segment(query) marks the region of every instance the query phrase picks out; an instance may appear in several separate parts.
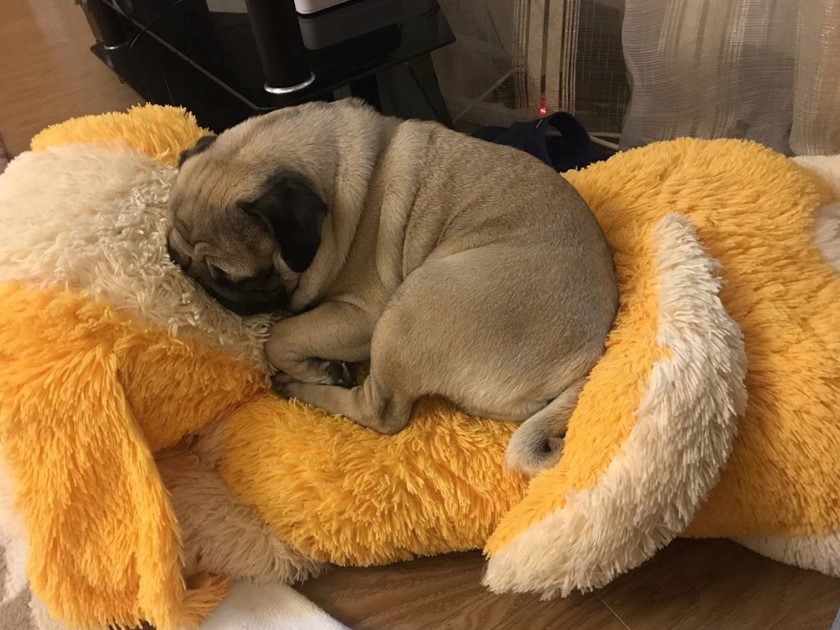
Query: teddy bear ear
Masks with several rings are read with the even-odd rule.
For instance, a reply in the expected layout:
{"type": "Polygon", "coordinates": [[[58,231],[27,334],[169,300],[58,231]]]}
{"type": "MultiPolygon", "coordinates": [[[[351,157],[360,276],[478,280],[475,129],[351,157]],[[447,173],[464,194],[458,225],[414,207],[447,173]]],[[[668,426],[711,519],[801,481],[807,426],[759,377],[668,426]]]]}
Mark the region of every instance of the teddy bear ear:
{"type": "Polygon", "coordinates": [[[717,262],[704,250],[689,218],[669,214],[652,229],[656,264],[647,266],[656,277],[633,286],[657,286],[657,290],[621,288],[623,306],[614,326],[612,344],[591,373],[569,425],[562,461],[532,480],[527,497],[506,515],[484,549],[490,558],[484,582],[494,592],[537,591],[549,596],[600,587],[646,560],[685,529],[716,483],[733,447],[737,419],[746,410],[746,354],[741,331],[719,299],[720,280],[716,277],[717,262]],[[639,317],[657,318],[648,339],[638,339],[639,317]],[[605,444],[614,447],[605,457],[605,444]],[[632,325],[634,334],[624,334],[632,325]]]}
{"type": "Polygon", "coordinates": [[[185,110],[169,106],[146,104],[132,107],[127,111],[73,118],[46,128],[34,136],[29,144],[33,152],[39,152],[52,147],[73,144],[94,144],[120,152],[126,148],[143,153],[164,164],[175,166],[180,152],[191,145],[202,135],[210,135],[210,131],[199,126],[194,116],[185,110]]]}

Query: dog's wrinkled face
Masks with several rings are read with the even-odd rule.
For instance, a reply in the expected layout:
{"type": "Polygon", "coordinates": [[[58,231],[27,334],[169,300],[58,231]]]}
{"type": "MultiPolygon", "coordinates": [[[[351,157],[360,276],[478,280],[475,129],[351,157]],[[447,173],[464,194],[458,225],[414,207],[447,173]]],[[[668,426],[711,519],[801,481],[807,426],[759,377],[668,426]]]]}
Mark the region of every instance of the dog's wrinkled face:
{"type": "Polygon", "coordinates": [[[229,164],[223,154],[213,156],[214,137],[206,137],[181,155],[179,172],[170,197],[171,226],[167,241],[170,258],[226,308],[242,315],[280,311],[284,309],[302,274],[310,265],[320,244],[322,223],[327,211],[326,204],[301,175],[291,171],[283,171],[260,177],[244,176],[249,166],[229,164]]]}

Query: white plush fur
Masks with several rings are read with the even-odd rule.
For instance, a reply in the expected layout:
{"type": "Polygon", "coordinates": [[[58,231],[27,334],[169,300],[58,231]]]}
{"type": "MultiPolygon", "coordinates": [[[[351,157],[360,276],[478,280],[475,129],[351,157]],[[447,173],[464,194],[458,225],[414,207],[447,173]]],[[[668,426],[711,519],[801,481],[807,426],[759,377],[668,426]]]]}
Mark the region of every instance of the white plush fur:
{"type": "Polygon", "coordinates": [[[795,161],[822,179],[834,193],[835,201],[826,204],[817,209],[814,216],[813,237],[813,242],[830,265],[840,274],[840,155],[832,156],[803,156],[795,158],[795,161]]]}
{"type": "Polygon", "coordinates": [[[835,532],[824,537],[788,537],[782,536],[743,538],[734,539],[735,541],[760,554],[778,561],[805,569],[815,570],[830,576],[840,577],[840,533],[835,532]]]}
{"type": "Polygon", "coordinates": [[[670,358],[656,362],[637,414],[638,420],[625,444],[594,487],[568,496],[565,506],[531,526],[489,561],[484,583],[495,592],[538,591],[546,597],[599,587],[641,563],[682,532],[717,481],[732,448],[739,416],[746,410],[746,354],[740,329],[727,313],[718,296],[720,282],[716,275],[717,263],[702,248],[688,219],[679,215],[669,215],[657,226],[658,276],[660,280],[658,343],[672,350],[670,358]]]}
{"type": "Polygon", "coordinates": [[[91,145],[69,145],[35,153],[24,153],[13,161],[0,179],[0,232],[4,237],[0,252],[0,282],[12,280],[33,281],[45,288],[66,287],[103,300],[143,321],[164,327],[175,336],[193,336],[259,368],[266,369],[263,347],[271,320],[268,316],[242,318],[222,308],[170,262],[164,248],[168,222],[166,206],[175,171],[139,153],[112,150],[91,145]]]}
{"type": "Polygon", "coordinates": [[[814,214],[813,242],[825,259],[836,271],[840,274],[840,200],[822,205],[814,214]]]}
{"type": "Polygon", "coordinates": [[[793,158],[796,163],[808,169],[820,177],[833,191],[836,197],[840,200],[840,155],[834,155],[830,156],[800,156],[793,158]]]}
{"type": "Polygon", "coordinates": [[[4,460],[0,457],[0,553],[4,553],[6,569],[4,577],[4,582],[0,587],[0,593],[3,597],[2,604],[18,596],[27,585],[25,567],[28,555],[28,548],[25,525],[21,517],[14,507],[14,483],[4,460]]]}
{"type": "Polygon", "coordinates": [[[291,549],[271,534],[255,511],[236,501],[211,462],[203,461],[201,454],[177,447],[160,455],[157,461],[163,482],[170,494],[181,532],[184,551],[184,571],[187,576],[203,571],[262,582],[295,583],[319,574],[324,566],[291,549]]]}

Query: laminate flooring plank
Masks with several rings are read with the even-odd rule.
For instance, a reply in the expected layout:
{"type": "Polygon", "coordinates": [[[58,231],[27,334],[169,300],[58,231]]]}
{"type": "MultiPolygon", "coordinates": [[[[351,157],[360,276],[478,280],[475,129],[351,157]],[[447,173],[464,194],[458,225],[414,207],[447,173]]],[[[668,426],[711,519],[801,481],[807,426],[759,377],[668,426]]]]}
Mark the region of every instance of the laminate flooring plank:
{"type": "Polygon", "coordinates": [[[360,568],[337,568],[298,587],[301,592],[337,619],[355,630],[422,630],[426,629],[457,630],[554,630],[566,628],[580,630],[627,630],[624,626],[594,594],[580,595],[544,602],[536,595],[495,595],[480,584],[485,562],[477,551],[422,559],[382,567],[360,568]]]}
{"type": "Polygon", "coordinates": [[[652,560],[600,590],[597,594],[615,614],[633,630],[687,629],[694,630],[768,630],[772,628],[798,630],[828,630],[840,606],[840,580],[812,571],[803,570],[767,559],[732,542],[721,540],[678,540],[659,552],[652,560]]]}
{"type": "Polygon", "coordinates": [[[46,126],[77,116],[122,110],[141,101],[139,96],[104,65],[88,50],[94,39],[82,10],[70,0],[0,0],[0,131],[11,154],[15,155],[28,149],[31,137],[46,126]]]}

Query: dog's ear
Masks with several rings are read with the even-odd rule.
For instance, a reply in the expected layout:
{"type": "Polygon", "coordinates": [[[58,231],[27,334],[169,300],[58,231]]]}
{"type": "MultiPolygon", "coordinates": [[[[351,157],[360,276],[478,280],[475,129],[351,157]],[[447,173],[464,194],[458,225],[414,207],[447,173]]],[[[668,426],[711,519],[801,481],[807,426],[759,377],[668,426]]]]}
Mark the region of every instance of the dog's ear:
{"type": "Polygon", "coordinates": [[[211,146],[216,139],[216,136],[210,135],[205,135],[198,140],[194,146],[189,149],[182,151],[179,156],[178,167],[180,168],[187,159],[195,155],[204,151],[211,146]]]}
{"type": "Polygon", "coordinates": [[[322,224],[327,212],[327,205],[311,186],[300,177],[292,174],[281,174],[272,178],[261,196],[254,201],[239,202],[240,207],[247,213],[263,221],[279,248],[282,258],[293,271],[300,273],[304,271],[310,266],[320,244],[322,224]]]}

